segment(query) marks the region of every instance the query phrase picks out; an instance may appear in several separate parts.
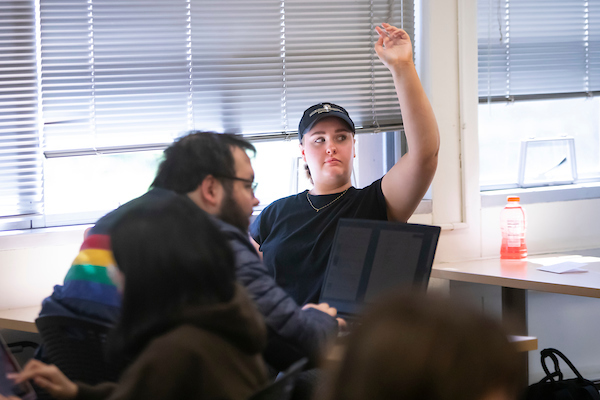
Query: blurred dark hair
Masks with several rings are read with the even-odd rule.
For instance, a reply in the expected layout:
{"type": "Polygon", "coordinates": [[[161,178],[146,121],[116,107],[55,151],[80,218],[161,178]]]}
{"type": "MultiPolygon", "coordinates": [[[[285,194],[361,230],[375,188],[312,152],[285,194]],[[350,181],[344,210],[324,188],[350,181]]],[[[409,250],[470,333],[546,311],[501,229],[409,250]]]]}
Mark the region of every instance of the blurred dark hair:
{"type": "Polygon", "coordinates": [[[385,299],[366,313],[361,326],[352,333],[344,359],[325,393],[326,400],[390,400],[394,399],[413,400],[479,400],[497,390],[516,398],[519,391],[518,355],[498,323],[473,310],[458,305],[440,297],[412,295],[395,295],[385,299]]]}
{"type": "Polygon", "coordinates": [[[130,212],[117,222],[110,231],[111,243],[117,267],[125,277],[121,316],[110,343],[110,353],[117,358],[134,358],[150,340],[182,322],[182,315],[190,307],[226,302],[233,298],[235,275],[233,254],[226,240],[217,228],[213,225],[208,216],[189,199],[183,196],[174,196],[167,199],[130,212]]]}
{"type": "Polygon", "coordinates": [[[218,177],[230,177],[235,176],[235,165],[232,153],[232,146],[253,153],[257,152],[255,147],[241,136],[230,134],[220,134],[212,132],[193,131],[178,139],[165,150],[162,161],[159,166],[157,174],[151,186],[171,190],[183,194],[194,191],[209,174],[218,177]]]}
{"type": "Polygon", "coordinates": [[[304,167],[307,179],[308,178],[310,182],[310,183],[314,185],[314,181],[313,181],[312,177],[308,164],[305,163],[304,167]]]}

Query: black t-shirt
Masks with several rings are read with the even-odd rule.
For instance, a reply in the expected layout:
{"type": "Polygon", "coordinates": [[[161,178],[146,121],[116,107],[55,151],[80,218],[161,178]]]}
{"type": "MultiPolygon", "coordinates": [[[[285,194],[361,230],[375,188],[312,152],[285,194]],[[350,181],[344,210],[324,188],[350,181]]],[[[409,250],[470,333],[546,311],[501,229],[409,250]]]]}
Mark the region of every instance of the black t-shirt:
{"type": "Polygon", "coordinates": [[[338,197],[342,193],[316,196],[308,195],[308,191],[277,200],[262,211],[250,228],[250,233],[256,242],[260,244],[265,264],[280,286],[284,289],[301,305],[308,303],[318,303],[322,284],[339,218],[387,220],[386,206],[380,179],[363,189],[351,188],[340,198],[318,212],[308,203],[307,195],[316,209],[323,207],[338,197]]]}

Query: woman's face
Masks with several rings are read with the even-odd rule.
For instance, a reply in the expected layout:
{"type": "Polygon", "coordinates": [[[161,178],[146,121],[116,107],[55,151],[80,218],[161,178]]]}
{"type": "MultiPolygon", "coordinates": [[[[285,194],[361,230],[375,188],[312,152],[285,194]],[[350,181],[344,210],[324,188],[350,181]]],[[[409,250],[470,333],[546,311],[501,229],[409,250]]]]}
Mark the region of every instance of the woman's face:
{"type": "Polygon", "coordinates": [[[300,147],[303,158],[309,168],[315,187],[326,186],[335,188],[342,186],[350,182],[353,160],[355,156],[354,144],[355,142],[352,131],[344,121],[336,117],[330,117],[322,120],[313,126],[313,128],[304,135],[300,147]]]}

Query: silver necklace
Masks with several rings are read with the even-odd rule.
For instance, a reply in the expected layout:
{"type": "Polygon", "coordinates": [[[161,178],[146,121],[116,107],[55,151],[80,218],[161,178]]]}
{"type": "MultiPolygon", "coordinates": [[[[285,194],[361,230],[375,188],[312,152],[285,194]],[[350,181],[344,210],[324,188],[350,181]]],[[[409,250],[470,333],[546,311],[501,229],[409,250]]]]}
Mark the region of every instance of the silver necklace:
{"type": "Polygon", "coordinates": [[[318,208],[314,206],[309,197],[309,195],[308,190],[306,196],[309,203],[312,208],[317,212],[329,206],[338,200],[347,192],[349,188],[345,189],[340,195],[333,200],[327,204],[323,206],[318,208]]]}

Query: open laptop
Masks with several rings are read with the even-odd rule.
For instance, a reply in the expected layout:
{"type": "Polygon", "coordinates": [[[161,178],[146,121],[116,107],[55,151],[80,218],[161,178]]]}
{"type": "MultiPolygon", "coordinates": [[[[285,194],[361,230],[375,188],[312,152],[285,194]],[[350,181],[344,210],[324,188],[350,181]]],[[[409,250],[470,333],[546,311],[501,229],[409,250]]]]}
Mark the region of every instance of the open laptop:
{"type": "Polygon", "coordinates": [[[6,373],[20,372],[20,368],[3,338],[0,335],[0,394],[7,397],[10,396],[16,396],[24,400],[35,400],[37,397],[31,385],[27,382],[16,385],[11,380],[6,377],[6,373]]]}
{"type": "Polygon", "coordinates": [[[386,292],[396,290],[426,290],[429,280],[441,227],[425,225],[358,219],[340,219],[337,228],[321,292],[320,302],[324,302],[337,309],[340,316],[346,318],[355,316],[361,312],[365,305],[372,302],[386,292]]]}

